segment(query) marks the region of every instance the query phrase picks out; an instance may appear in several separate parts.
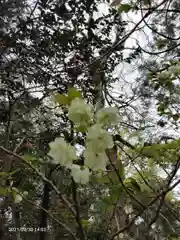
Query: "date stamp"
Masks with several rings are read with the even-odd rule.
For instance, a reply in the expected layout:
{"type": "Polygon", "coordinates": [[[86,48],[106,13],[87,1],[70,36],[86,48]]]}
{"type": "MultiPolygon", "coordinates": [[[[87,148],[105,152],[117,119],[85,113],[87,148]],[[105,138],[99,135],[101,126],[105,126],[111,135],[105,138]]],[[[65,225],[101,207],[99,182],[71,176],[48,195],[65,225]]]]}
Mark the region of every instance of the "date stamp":
{"type": "Polygon", "coordinates": [[[8,230],[10,232],[48,232],[49,230],[49,228],[35,227],[22,227],[18,228],[14,227],[9,227],[8,230]]]}

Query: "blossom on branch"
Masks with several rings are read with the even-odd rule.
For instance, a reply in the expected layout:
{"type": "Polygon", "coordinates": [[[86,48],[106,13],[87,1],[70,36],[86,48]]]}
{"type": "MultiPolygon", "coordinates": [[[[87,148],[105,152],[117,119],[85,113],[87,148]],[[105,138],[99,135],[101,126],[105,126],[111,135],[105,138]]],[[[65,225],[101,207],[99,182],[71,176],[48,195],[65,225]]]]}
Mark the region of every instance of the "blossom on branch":
{"type": "Polygon", "coordinates": [[[104,126],[108,126],[117,125],[119,121],[118,113],[118,109],[115,107],[107,107],[100,109],[96,114],[96,121],[98,124],[102,124],[104,126]]]}
{"type": "Polygon", "coordinates": [[[100,170],[104,171],[106,170],[106,166],[108,162],[108,158],[105,152],[99,153],[92,152],[91,150],[87,148],[84,152],[84,156],[85,160],[84,162],[86,166],[87,166],[94,171],[96,171],[100,170]]]}
{"type": "Polygon", "coordinates": [[[96,124],[89,128],[87,135],[86,142],[86,147],[90,150],[95,153],[100,153],[104,152],[106,148],[112,148],[114,144],[113,141],[112,137],[108,132],[103,129],[101,124],[96,124]]]}
{"type": "Polygon", "coordinates": [[[72,102],[70,107],[69,108],[68,118],[77,126],[88,126],[91,122],[93,118],[93,113],[92,109],[93,109],[91,104],[86,104],[83,100],[79,98],[75,98],[72,102]]]}
{"type": "Polygon", "coordinates": [[[91,173],[87,167],[82,169],[81,168],[79,165],[73,164],[72,165],[70,168],[71,170],[71,174],[75,182],[78,183],[83,184],[87,184],[89,181],[89,176],[90,178],[91,173]]]}
{"type": "Polygon", "coordinates": [[[55,141],[54,141],[49,144],[50,148],[48,155],[51,156],[56,164],[60,164],[62,166],[67,166],[71,164],[72,164],[73,160],[76,160],[77,158],[76,153],[76,149],[72,146],[71,145],[66,143],[63,138],[56,138],[55,141]]]}

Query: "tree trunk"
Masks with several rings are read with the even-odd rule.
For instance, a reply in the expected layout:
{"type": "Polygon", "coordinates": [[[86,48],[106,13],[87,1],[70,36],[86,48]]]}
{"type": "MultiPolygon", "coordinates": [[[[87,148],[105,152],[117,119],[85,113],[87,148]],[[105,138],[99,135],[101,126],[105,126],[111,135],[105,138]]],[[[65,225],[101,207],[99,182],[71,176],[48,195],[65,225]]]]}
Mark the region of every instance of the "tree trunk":
{"type": "Polygon", "coordinates": [[[21,240],[20,233],[20,212],[17,207],[14,203],[11,204],[12,214],[12,218],[13,228],[16,228],[17,229],[16,233],[15,230],[12,234],[13,238],[13,240],[21,240]]]}
{"type": "MultiPolygon", "coordinates": [[[[39,240],[47,240],[47,213],[42,209],[40,213],[40,231],[39,240]],[[42,231],[41,229],[42,227],[42,231]]],[[[44,183],[44,187],[42,199],[42,207],[47,210],[49,209],[50,193],[50,189],[48,183],[44,183]]]]}

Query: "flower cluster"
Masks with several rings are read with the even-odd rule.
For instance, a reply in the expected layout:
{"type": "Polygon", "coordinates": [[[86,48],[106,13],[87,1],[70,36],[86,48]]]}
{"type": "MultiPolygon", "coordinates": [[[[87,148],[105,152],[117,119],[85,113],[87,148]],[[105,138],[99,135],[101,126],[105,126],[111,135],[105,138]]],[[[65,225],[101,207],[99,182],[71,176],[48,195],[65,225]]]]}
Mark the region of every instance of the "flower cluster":
{"type": "Polygon", "coordinates": [[[84,152],[85,163],[87,167],[88,166],[91,169],[95,171],[99,170],[103,170],[103,172],[106,168],[106,164],[107,166],[108,159],[105,153],[106,152],[99,153],[95,153],[90,150],[91,149],[86,149],[84,152]]]}
{"type": "Polygon", "coordinates": [[[75,147],[67,143],[61,138],[56,138],[55,141],[49,144],[50,150],[48,154],[53,159],[54,163],[59,164],[68,168],[71,170],[71,174],[73,178],[76,183],[85,184],[89,182],[89,178],[91,174],[90,169],[93,171],[105,171],[108,160],[106,153],[106,149],[114,147],[113,140],[111,135],[104,129],[118,124],[118,109],[113,107],[106,107],[99,110],[94,116],[93,112],[93,108],[91,104],[87,104],[80,98],[76,97],[71,103],[68,110],[68,118],[72,121],[75,126],[80,127],[87,127],[87,134],[86,138],[85,149],[83,153],[84,161],[84,167],[80,167],[79,165],[73,163],[73,161],[78,159],[75,147]]]}
{"type": "Polygon", "coordinates": [[[91,104],[86,104],[83,100],[79,98],[75,98],[72,102],[70,107],[69,108],[68,118],[77,126],[88,126],[91,122],[93,117],[93,113],[92,109],[93,109],[91,104]]]}
{"type": "Polygon", "coordinates": [[[86,150],[84,151],[85,165],[95,171],[98,170],[105,170],[108,160],[107,155],[106,157],[105,150],[108,148],[112,148],[113,146],[113,140],[111,135],[109,135],[109,133],[102,128],[102,125],[98,124],[94,124],[88,131],[86,141],[86,150]]]}
{"type": "Polygon", "coordinates": [[[96,115],[96,122],[100,124],[103,124],[105,126],[117,125],[119,121],[118,116],[118,109],[115,107],[106,107],[108,108],[103,108],[98,111],[96,115]]]}
{"type": "Polygon", "coordinates": [[[80,166],[76,164],[72,164],[71,168],[70,166],[71,172],[71,174],[75,182],[78,183],[83,184],[87,184],[89,181],[89,176],[90,178],[91,173],[88,168],[83,168],[82,170],[80,166]]]}
{"type": "Polygon", "coordinates": [[[112,136],[106,131],[102,128],[102,125],[98,124],[96,124],[89,128],[87,135],[86,142],[86,147],[92,151],[97,153],[101,153],[102,152],[107,148],[111,148],[113,147],[113,143],[112,136]]]}
{"type": "Polygon", "coordinates": [[[76,153],[76,149],[72,146],[71,145],[66,143],[63,138],[56,138],[54,142],[52,142],[49,144],[50,148],[48,155],[51,156],[54,161],[54,163],[59,164],[63,165],[61,166],[66,166],[72,164],[73,160],[76,160],[77,158],[76,153]]]}

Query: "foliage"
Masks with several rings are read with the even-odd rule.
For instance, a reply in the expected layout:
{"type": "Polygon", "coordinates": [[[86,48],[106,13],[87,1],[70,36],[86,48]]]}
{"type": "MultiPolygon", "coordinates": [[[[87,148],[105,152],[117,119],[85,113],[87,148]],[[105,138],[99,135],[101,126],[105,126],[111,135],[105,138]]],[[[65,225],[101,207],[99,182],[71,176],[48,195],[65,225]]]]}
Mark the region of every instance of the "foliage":
{"type": "Polygon", "coordinates": [[[40,0],[35,3],[23,1],[3,1],[0,5],[1,14],[0,23],[1,27],[0,44],[0,122],[1,126],[0,135],[0,180],[1,212],[6,226],[43,228],[47,231],[6,233],[12,239],[73,239],[98,239],[111,240],[116,238],[123,239],[178,239],[180,235],[179,226],[179,200],[177,196],[178,174],[180,159],[179,147],[180,143],[179,137],[166,136],[165,125],[175,127],[178,135],[179,119],[179,39],[177,35],[179,29],[178,12],[180,7],[178,1],[164,1],[160,4],[153,1],[131,1],[124,3],[117,1],[110,5],[108,0],[103,2],[99,0],[59,1],[54,0],[48,1],[40,0]],[[127,42],[143,29],[142,24],[133,22],[135,26],[128,32],[129,22],[125,14],[138,14],[141,18],[141,22],[151,31],[152,39],[146,47],[137,41],[134,46],[127,47],[127,42]],[[138,68],[139,78],[124,79],[123,74],[126,62],[132,70],[135,63],[138,68]],[[149,126],[154,124],[163,128],[163,134],[154,132],[149,126]],[[153,104],[155,112],[150,118],[150,111],[153,104]]]}

